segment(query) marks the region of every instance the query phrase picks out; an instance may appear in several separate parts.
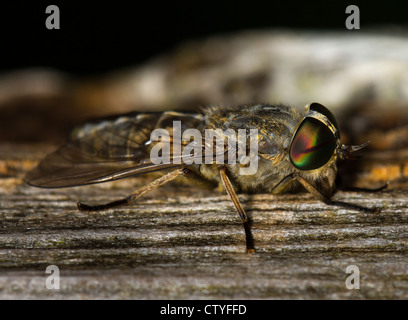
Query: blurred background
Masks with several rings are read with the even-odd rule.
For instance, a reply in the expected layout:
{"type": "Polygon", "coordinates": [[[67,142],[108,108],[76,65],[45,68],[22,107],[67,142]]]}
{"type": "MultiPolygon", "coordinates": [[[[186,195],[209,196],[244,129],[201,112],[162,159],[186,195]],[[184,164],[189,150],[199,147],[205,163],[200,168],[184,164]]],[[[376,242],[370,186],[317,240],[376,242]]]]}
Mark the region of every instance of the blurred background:
{"type": "Polygon", "coordinates": [[[142,4],[119,1],[108,3],[93,3],[58,1],[21,1],[1,5],[0,120],[0,141],[61,143],[73,126],[90,118],[133,111],[180,109],[198,110],[207,105],[238,105],[263,102],[291,104],[300,108],[313,101],[326,104],[340,119],[343,137],[348,142],[371,140],[374,149],[399,148],[407,145],[408,107],[408,5],[406,1],[369,2],[279,1],[150,1],[142,4]],[[47,30],[45,23],[48,16],[45,11],[49,4],[58,6],[60,13],[60,30],[47,30]],[[360,12],[359,30],[347,30],[345,23],[347,18],[346,7],[351,4],[356,5],[360,12]]]}

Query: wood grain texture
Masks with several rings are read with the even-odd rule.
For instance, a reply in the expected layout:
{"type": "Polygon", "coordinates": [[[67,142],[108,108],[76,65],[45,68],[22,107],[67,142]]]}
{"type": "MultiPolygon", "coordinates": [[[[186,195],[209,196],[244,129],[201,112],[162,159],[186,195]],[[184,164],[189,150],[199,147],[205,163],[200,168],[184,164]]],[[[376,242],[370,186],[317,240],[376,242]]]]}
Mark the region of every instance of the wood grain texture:
{"type": "Polygon", "coordinates": [[[400,175],[392,181],[389,189],[376,194],[339,192],[335,196],[336,200],[352,202],[371,207],[382,206],[382,211],[378,216],[337,207],[327,206],[306,193],[282,195],[277,196],[265,194],[252,195],[240,194],[239,197],[250,218],[257,251],[253,254],[246,254],[244,232],[239,218],[226,194],[187,185],[170,184],[144,196],[134,205],[92,214],[78,212],[75,201],[95,204],[123,198],[148,180],[130,179],[98,185],[65,189],[39,189],[25,185],[22,181],[25,172],[33,167],[43,154],[53,149],[52,145],[30,145],[1,143],[0,148],[0,298],[95,299],[201,299],[205,298],[234,299],[379,299],[408,299],[408,193],[406,171],[406,150],[401,150],[387,158],[383,152],[381,162],[375,159],[381,155],[373,153],[364,161],[359,161],[359,174],[354,177],[354,182],[361,185],[368,178],[371,187],[382,183],[373,172],[386,168],[399,161],[400,175]],[[48,265],[58,265],[61,273],[60,290],[48,290],[45,286],[45,270],[48,265]],[[360,290],[348,290],[345,285],[347,265],[357,265],[360,270],[360,290]]]}

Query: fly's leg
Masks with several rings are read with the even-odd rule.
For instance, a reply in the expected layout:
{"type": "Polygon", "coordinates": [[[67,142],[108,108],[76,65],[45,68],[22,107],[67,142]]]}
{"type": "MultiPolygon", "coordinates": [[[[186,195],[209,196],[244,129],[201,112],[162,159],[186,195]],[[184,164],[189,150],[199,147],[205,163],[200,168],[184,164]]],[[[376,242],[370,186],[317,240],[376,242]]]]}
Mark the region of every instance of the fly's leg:
{"type": "Polygon", "coordinates": [[[234,205],[242,220],[244,228],[246,239],[246,248],[248,253],[253,253],[255,250],[253,237],[250,229],[250,225],[248,217],[239,201],[239,200],[235,192],[228,176],[226,172],[226,168],[224,165],[220,165],[218,168],[224,186],[234,205]]]}
{"type": "Polygon", "coordinates": [[[293,180],[295,179],[293,174],[291,174],[283,178],[277,185],[276,184],[272,190],[273,195],[274,194],[278,194],[284,192],[284,191],[293,180]]]}
{"type": "Polygon", "coordinates": [[[139,189],[127,197],[123,199],[111,202],[103,205],[89,206],[78,202],[77,205],[79,210],[88,212],[95,211],[100,211],[105,210],[119,206],[126,205],[130,204],[139,198],[146,193],[155,189],[171,181],[180,176],[188,173],[188,168],[182,168],[171,172],[151,182],[145,186],[139,189]]]}
{"type": "Polygon", "coordinates": [[[372,208],[374,209],[364,207],[354,204],[344,202],[340,201],[334,201],[332,200],[307,181],[295,173],[294,178],[298,181],[311,193],[317,197],[325,203],[329,205],[335,205],[356,210],[367,213],[372,213],[377,214],[380,212],[380,208],[372,208]]]}

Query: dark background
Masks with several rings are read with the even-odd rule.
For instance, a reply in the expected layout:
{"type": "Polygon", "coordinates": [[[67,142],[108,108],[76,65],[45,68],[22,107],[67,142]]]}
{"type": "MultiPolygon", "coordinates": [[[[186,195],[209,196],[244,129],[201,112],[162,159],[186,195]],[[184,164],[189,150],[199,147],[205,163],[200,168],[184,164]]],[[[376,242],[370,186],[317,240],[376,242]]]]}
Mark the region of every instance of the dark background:
{"type": "Polygon", "coordinates": [[[398,26],[407,25],[408,9],[407,1],[362,2],[358,1],[303,1],[200,1],[115,1],[105,2],[37,1],[17,1],[7,4],[1,4],[0,16],[1,44],[1,57],[0,72],[23,67],[38,66],[48,66],[79,75],[91,75],[110,71],[117,68],[138,64],[162,52],[170,50],[186,40],[199,39],[209,35],[249,29],[265,29],[277,27],[296,29],[340,30],[345,31],[346,7],[351,4],[359,5],[361,30],[390,24],[398,26]],[[52,3],[60,8],[60,30],[48,30],[45,26],[46,17],[45,8],[52,3]]]}

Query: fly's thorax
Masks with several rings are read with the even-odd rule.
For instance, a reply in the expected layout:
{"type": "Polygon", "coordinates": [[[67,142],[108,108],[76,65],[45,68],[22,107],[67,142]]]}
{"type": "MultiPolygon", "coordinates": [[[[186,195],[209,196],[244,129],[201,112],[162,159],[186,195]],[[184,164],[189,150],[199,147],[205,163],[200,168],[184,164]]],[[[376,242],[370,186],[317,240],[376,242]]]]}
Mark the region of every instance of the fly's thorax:
{"type": "Polygon", "coordinates": [[[248,153],[251,147],[251,133],[256,130],[257,136],[256,140],[257,146],[257,152],[265,159],[276,158],[279,154],[283,154],[289,147],[290,141],[294,131],[302,118],[301,114],[294,107],[283,106],[259,105],[261,104],[238,108],[231,108],[227,109],[214,107],[207,109],[205,117],[206,121],[206,128],[220,130],[226,132],[231,130],[237,134],[237,142],[241,148],[244,143],[248,153]],[[246,132],[245,136],[238,135],[240,131],[246,132]]]}
{"type": "Polygon", "coordinates": [[[293,131],[302,117],[295,108],[287,106],[275,106],[259,104],[240,108],[219,108],[213,107],[206,110],[206,128],[221,130],[224,132],[231,130],[237,134],[237,150],[236,163],[226,162],[228,169],[236,183],[245,191],[269,191],[274,184],[290,169],[290,161],[283,162],[282,159],[289,145],[293,131]],[[251,152],[253,145],[255,139],[251,135],[256,129],[256,152],[251,152]],[[247,162],[242,162],[242,146],[244,146],[247,162]],[[247,133],[244,135],[239,135],[240,130],[247,133]],[[252,165],[256,162],[256,167],[252,165]]]}
{"type": "Polygon", "coordinates": [[[234,181],[239,185],[241,190],[246,191],[257,191],[270,192],[279,181],[289,174],[293,168],[287,155],[287,152],[293,132],[302,118],[302,116],[297,109],[289,106],[281,106],[263,105],[259,104],[240,108],[209,108],[206,112],[206,128],[238,131],[242,130],[246,130],[247,134],[244,141],[238,140],[238,144],[246,143],[246,152],[250,160],[250,164],[255,161],[257,162],[256,170],[249,170],[249,174],[243,174],[243,167],[248,166],[240,161],[240,157],[237,157],[237,163],[228,163],[227,167],[234,181]],[[255,129],[257,133],[256,146],[256,155],[251,157],[251,144],[250,131],[255,129]]]}
{"type": "Polygon", "coordinates": [[[205,116],[206,128],[218,129],[217,128],[224,130],[229,129],[237,130],[240,129],[258,129],[261,131],[269,132],[273,136],[277,136],[285,134],[285,129],[289,129],[290,132],[293,132],[302,117],[298,110],[292,107],[283,105],[275,106],[264,104],[257,104],[248,106],[240,107],[225,108],[211,107],[205,110],[205,116]]]}

